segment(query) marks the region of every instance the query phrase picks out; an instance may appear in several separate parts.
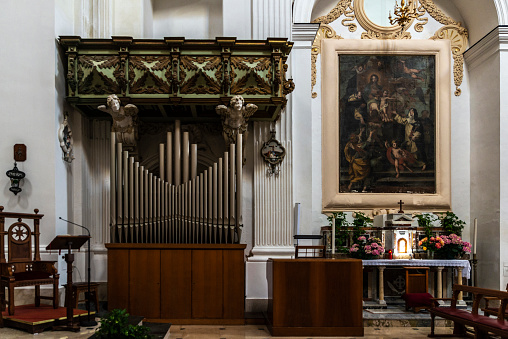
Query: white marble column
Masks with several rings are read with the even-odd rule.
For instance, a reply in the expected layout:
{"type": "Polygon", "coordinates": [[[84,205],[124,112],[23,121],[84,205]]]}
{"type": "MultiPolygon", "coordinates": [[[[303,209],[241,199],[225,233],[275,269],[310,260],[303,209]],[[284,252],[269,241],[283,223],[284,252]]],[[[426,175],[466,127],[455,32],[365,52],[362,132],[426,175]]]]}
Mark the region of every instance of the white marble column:
{"type": "Polygon", "coordinates": [[[113,34],[113,0],[82,0],[75,3],[80,3],[81,6],[75,11],[78,35],[79,35],[83,38],[110,38],[113,34]]]}
{"type": "Polygon", "coordinates": [[[477,250],[478,264],[478,286],[499,290],[503,290],[508,282],[508,277],[503,274],[503,266],[508,256],[508,211],[505,207],[508,202],[508,182],[505,178],[508,174],[508,135],[504,132],[508,127],[508,107],[504,99],[508,90],[508,78],[504,75],[508,74],[508,27],[498,26],[465,52],[465,62],[469,74],[471,93],[470,103],[471,131],[470,139],[471,151],[471,184],[470,193],[471,197],[470,212],[471,218],[478,218],[478,246],[477,250]]]}
{"type": "Polygon", "coordinates": [[[378,266],[378,275],[379,281],[378,279],[379,295],[378,304],[382,305],[386,305],[386,302],[384,298],[384,271],[386,267],[384,266],[378,266]]]}
{"type": "MultiPolygon", "coordinates": [[[[293,174],[294,165],[293,154],[294,149],[292,137],[294,126],[294,94],[289,94],[287,106],[276,123],[270,122],[255,122],[252,135],[254,160],[253,217],[253,247],[247,260],[246,269],[246,311],[265,311],[268,294],[266,275],[266,259],[271,258],[288,258],[294,255],[293,237],[294,233],[294,187],[303,183],[295,181],[293,174]],[[286,156],[280,166],[280,172],[278,176],[267,176],[267,165],[259,155],[262,144],[270,139],[270,131],[274,127],[276,131],[276,137],[286,149],[286,156]]],[[[308,63],[308,67],[299,68],[299,74],[304,74],[299,86],[295,78],[296,88],[306,95],[307,104],[300,108],[299,113],[305,116],[310,112],[311,99],[310,94],[310,48],[316,32],[316,25],[310,25],[293,35],[295,47],[291,53],[302,53],[301,58],[308,63]]],[[[269,27],[260,28],[255,32],[254,39],[264,39],[268,36],[289,36],[289,32],[285,31],[281,16],[270,17],[275,23],[268,25],[269,18],[265,17],[253,20],[261,25],[264,21],[269,27]],[[275,27],[279,28],[276,30],[270,30],[275,27]]],[[[256,6],[282,6],[286,12],[288,23],[290,22],[290,1],[265,1],[255,1],[254,18],[264,12],[256,6]]],[[[291,77],[291,67],[287,78],[291,77]]]]}

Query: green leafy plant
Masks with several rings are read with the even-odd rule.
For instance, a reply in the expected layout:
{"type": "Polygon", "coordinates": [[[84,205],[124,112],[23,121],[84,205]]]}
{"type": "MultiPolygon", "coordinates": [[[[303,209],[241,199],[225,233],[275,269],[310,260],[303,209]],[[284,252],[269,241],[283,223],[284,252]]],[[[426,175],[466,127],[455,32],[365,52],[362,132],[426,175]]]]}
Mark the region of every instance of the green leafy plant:
{"type": "Polygon", "coordinates": [[[463,235],[462,234],[462,231],[465,225],[464,221],[460,220],[456,214],[450,211],[447,211],[447,212],[441,215],[440,218],[441,226],[445,235],[455,234],[459,236],[463,235]]]}
{"type": "Polygon", "coordinates": [[[372,225],[373,220],[361,212],[354,212],[353,215],[354,220],[353,221],[353,239],[356,239],[364,233],[363,227],[364,228],[369,227],[373,226],[372,225]]]}
{"type": "Polygon", "coordinates": [[[437,218],[434,214],[430,213],[425,213],[427,214],[418,214],[414,216],[418,219],[418,226],[424,228],[425,234],[428,239],[432,236],[432,230],[433,226],[432,223],[437,220],[437,218]]]}
{"type": "Polygon", "coordinates": [[[151,331],[148,327],[140,325],[132,325],[128,323],[128,319],[129,315],[125,309],[114,309],[107,315],[101,318],[100,322],[101,324],[95,333],[96,338],[115,338],[120,339],[129,338],[146,339],[153,338],[148,334],[151,331]]]}
{"type": "Polygon", "coordinates": [[[347,241],[350,235],[349,227],[349,223],[346,219],[346,214],[343,212],[334,212],[329,216],[327,218],[330,226],[332,227],[335,219],[335,246],[337,252],[347,253],[349,250],[347,246],[347,241]]]}

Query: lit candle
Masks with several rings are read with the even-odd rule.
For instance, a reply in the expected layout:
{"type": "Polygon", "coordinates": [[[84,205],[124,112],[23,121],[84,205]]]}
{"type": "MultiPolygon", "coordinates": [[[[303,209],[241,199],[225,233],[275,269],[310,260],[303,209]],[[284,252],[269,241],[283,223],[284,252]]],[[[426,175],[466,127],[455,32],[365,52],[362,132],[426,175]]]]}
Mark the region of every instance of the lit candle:
{"type": "Polygon", "coordinates": [[[474,246],[473,247],[473,254],[476,254],[477,252],[477,218],[475,218],[474,221],[474,235],[473,242],[474,246]]]}

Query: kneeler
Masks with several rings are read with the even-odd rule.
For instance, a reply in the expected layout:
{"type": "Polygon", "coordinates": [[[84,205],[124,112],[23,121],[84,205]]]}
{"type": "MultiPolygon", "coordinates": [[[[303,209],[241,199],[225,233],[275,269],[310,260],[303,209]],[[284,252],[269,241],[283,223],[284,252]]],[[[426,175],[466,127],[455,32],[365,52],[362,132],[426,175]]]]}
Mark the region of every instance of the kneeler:
{"type": "Polygon", "coordinates": [[[406,274],[406,286],[405,293],[401,296],[405,303],[406,312],[409,308],[413,308],[414,312],[418,312],[422,309],[429,309],[432,305],[432,295],[428,293],[428,277],[429,267],[404,267],[406,274]]]}

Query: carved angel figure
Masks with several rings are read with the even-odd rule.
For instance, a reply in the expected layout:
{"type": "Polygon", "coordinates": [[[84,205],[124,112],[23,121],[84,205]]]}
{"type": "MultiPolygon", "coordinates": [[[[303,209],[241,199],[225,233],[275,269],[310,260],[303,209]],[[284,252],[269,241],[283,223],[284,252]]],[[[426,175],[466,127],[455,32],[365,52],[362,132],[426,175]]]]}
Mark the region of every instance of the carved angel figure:
{"type": "Polygon", "coordinates": [[[216,113],[221,116],[223,129],[223,135],[227,148],[232,143],[236,143],[238,133],[239,134],[243,134],[243,145],[245,145],[247,137],[247,127],[249,118],[257,111],[258,107],[253,104],[248,104],[244,107],[244,100],[242,96],[236,94],[230,101],[230,106],[229,108],[223,105],[218,105],[216,108],[216,113]]]}
{"type": "Polygon", "coordinates": [[[112,131],[116,133],[116,141],[127,147],[135,147],[138,138],[137,119],[138,108],[132,104],[128,104],[122,107],[118,97],[114,94],[107,97],[107,104],[98,106],[98,109],[111,115],[113,119],[112,131]]]}

